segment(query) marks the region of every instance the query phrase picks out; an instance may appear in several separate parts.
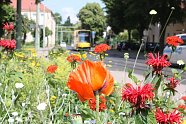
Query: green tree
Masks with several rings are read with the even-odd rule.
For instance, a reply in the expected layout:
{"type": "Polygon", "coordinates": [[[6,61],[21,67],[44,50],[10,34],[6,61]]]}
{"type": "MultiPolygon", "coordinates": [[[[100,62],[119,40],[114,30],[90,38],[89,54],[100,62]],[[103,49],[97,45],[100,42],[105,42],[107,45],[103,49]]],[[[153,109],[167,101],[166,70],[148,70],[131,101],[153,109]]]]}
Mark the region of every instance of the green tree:
{"type": "Polygon", "coordinates": [[[11,3],[11,0],[0,0],[0,3],[4,3],[7,4],[11,3]]]}
{"type": "Polygon", "coordinates": [[[35,27],[35,21],[34,20],[30,20],[26,17],[22,17],[22,27],[23,39],[22,44],[24,45],[26,41],[26,37],[27,33],[31,32],[35,27]]]}
{"type": "Polygon", "coordinates": [[[55,20],[57,25],[61,25],[62,19],[62,15],[61,17],[60,13],[55,13],[54,16],[55,20]]]}
{"type": "Polygon", "coordinates": [[[70,16],[68,16],[66,21],[64,22],[63,26],[72,26],[73,24],[71,22],[70,16]]]}
{"type": "MultiPolygon", "coordinates": [[[[52,35],[53,32],[47,27],[45,27],[45,36],[47,39],[47,47],[49,42],[48,41],[48,36],[52,35]]],[[[41,28],[40,33],[40,42],[41,40],[40,45],[42,48],[43,44],[43,30],[41,28]]]]}
{"type": "MultiPolygon", "coordinates": [[[[3,24],[6,22],[14,22],[15,24],[15,11],[13,7],[8,4],[2,3],[0,5],[0,27],[4,27],[3,26],[3,24]]],[[[4,33],[3,31],[2,28],[0,28],[0,38],[4,33]]]]}
{"type": "Polygon", "coordinates": [[[151,15],[149,15],[149,10],[154,9],[159,13],[153,17],[153,23],[157,23],[158,22],[162,25],[160,31],[163,32],[160,39],[161,46],[161,50],[163,50],[164,45],[164,41],[165,31],[164,29],[163,31],[164,25],[166,30],[166,24],[165,26],[166,23],[170,13],[173,12],[171,16],[170,15],[170,19],[167,24],[174,22],[182,21],[184,17],[185,19],[184,12],[186,10],[182,10],[180,6],[182,0],[153,0],[155,1],[149,0],[101,0],[106,4],[106,8],[108,15],[108,19],[110,22],[110,26],[114,26],[113,30],[117,29],[116,32],[123,30],[123,28],[128,29],[137,29],[139,33],[140,37],[140,39],[142,38],[144,29],[147,29],[149,25],[151,19],[151,15]],[[172,6],[176,9],[173,11],[171,9],[172,6]]]}
{"type": "Polygon", "coordinates": [[[80,22],[81,20],[82,27],[83,29],[92,30],[90,31],[95,31],[98,36],[102,36],[106,23],[106,19],[104,15],[104,13],[102,9],[98,3],[88,3],[79,11],[78,15],[80,22]]]}

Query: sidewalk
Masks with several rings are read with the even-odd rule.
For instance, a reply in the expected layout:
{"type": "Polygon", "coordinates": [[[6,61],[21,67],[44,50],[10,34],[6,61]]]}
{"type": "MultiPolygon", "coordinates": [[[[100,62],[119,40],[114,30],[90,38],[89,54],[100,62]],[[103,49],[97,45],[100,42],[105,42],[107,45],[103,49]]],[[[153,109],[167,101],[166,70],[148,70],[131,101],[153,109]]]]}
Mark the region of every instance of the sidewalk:
{"type": "MultiPolygon", "coordinates": [[[[134,83],[128,76],[128,74],[123,72],[124,71],[110,71],[113,76],[116,82],[117,80],[117,82],[122,84],[129,83],[134,83]]],[[[178,99],[182,96],[185,96],[186,94],[186,85],[182,83],[176,87],[176,91],[179,91],[177,92],[176,93],[174,99],[178,99]]],[[[142,82],[144,80],[144,76],[139,74],[134,74],[138,79],[139,80],[142,82]]]]}

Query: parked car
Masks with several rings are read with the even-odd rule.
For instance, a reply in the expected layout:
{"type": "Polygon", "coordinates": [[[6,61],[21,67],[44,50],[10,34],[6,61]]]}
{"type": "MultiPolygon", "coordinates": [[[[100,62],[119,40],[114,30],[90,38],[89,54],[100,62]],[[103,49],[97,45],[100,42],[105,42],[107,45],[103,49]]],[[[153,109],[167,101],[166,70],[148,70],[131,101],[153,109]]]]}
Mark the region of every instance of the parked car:
{"type": "Polygon", "coordinates": [[[66,46],[66,42],[61,42],[60,45],[62,48],[66,48],[67,44],[66,46]]]}
{"type": "Polygon", "coordinates": [[[117,48],[119,51],[124,50],[138,50],[140,47],[140,43],[132,42],[120,42],[119,44],[118,42],[117,48]]]}
{"type": "Polygon", "coordinates": [[[160,44],[159,43],[151,42],[147,42],[144,47],[144,49],[148,52],[156,52],[160,50],[160,44]]]}
{"type": "Polygon", "coordinates": [[[170,58],[169,61],[174,64],[177,64],[178,59],[179,60],[184,60],[182,61],[186,62],[186,53],[185,55],[186,51],[186,34],[179,34],[175,35],[177,36],[183,40],[184,42],[184,44],[182,44],[176,47],[175,53],[174,51],[173,53],[171,47],[167,45],[164,49],[163,52],[163,54],[169,55],[167,56],[170,58]],[[172,56],[171,53],[171,51],[172,52],[172,56]],[[170,54],[171,55],[171,59],[170,56],[170,54]]]}

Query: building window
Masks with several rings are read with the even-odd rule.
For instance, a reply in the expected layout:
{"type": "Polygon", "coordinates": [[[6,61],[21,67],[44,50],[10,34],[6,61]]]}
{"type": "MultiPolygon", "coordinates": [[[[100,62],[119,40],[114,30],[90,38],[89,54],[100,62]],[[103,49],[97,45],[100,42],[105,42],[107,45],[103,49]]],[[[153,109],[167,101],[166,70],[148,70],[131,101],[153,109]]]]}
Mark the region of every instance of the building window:
{"type": "Polygon", "coordinates": [[[23,16],[27,18],[28,18],[28,14],[26,13],[24,13],[23,16]]]}

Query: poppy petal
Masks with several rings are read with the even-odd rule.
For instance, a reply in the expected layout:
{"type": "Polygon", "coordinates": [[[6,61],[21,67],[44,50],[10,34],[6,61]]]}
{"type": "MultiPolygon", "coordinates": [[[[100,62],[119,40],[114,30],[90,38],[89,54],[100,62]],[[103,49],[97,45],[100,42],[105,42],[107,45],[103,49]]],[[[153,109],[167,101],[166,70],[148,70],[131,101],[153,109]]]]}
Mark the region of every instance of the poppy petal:
{"type": "Polygon", "coordinates": [[[101,90],[101,93],[105,94],[107,96],[111,94],[113,92],[114,88],[114,79],[112,75],[111,75],[109,71],[107,71],[107,74],[104,86],[103,87],[101,90]]]}
{"type": "Polygon", "coordinates": [[[86,82],[83,82],[83,79],[80,77],[79,72],[77,69],[75,72],[71,72],[70,77],[69,75],[69,79],[67,85],[69,88],[70,89],[78,93],[78,95],[83,99],[79,99],[83,101],[86,100],[93,98],[94,98],[94,94],[92,89],[90,85],[86,82]]]}
{"type": "Polygon", "coordinates": [[[91,69],[88,71],[86,71],[86,73],[90,73],[91,77],[90,76],[91,80],[90,85],[91,85],[93,90],[96,91],[103,87],[106,76],[107,73],[105,68],[102,62],[95,62],[87,61],[84,63],[88,65],[87,66],[91,69]]]}

